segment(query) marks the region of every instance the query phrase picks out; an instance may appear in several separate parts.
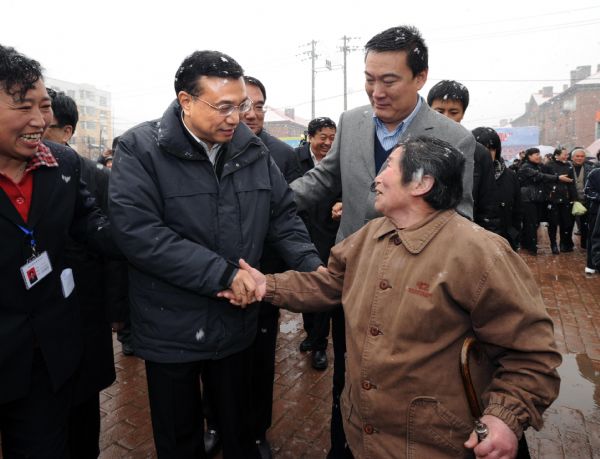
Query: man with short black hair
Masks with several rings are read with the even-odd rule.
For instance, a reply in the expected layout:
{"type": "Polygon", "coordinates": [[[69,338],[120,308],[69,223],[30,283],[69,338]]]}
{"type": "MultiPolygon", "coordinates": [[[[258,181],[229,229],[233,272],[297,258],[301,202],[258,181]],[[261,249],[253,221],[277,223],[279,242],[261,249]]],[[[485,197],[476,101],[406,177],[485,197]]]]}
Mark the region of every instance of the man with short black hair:
{"type": "Polygon", "coordinates": [[[67,444],[69,411],[72,399],[73,377],[82,357],[82,329],[76,296],[73,291],[77,283],[65,258],[65,248],[70,237],[105,252],[117,254],[110,235],[110,226],[81,181],[79,161],[75,151],[63,145],[42,143],[42,136],[52,121],[51,100],[45,87],[40,64],[11,48],[0,45],[0,235],[3,241],[0,262],[2,273],[0,277],[0,433],[4,458],[69,458],[67,444]]]}
{"type": "MultiPolygon", "coordinates": [[[[306,337],[300,344],[300,352],[312,351],[311,364],[316,370],[325,370],[329,366],[326,352],[331,318],[333,323],[333,334],[343,334],[343,313],[340,308],[333,312],[311,313],[303,313],[303,320],[306,337]]],[[[335,243],[336,234],[339,228],[339,220],[332,219],[332,208],[336,203],[341,201],[341,196],[331,196],[299,214],[306,225],[312,240],[315,245],[324,264],[327,262],[331,248],[335,243]]],[[[308,141],[295,149],[303,174],[317,165],[329,152],[335,138],[337,128],[335,122],[327,117],[317,117],[309,122],[307,131],[308,141]]]]}
{"type": "MultiPolygon", "coordinates": [[[[493,161],[487,149],[477,142],[474,153],[473,200],[473,218],[476,223],[489,230],[500,233],[497,195],[495,186],[493,161]]],[[[461,124],[469,103],[469,90],[462,84],[453,80],[442,80],[432,87],[427,96],[427,102],[430,107],[439,113],[461,124]]]]}
{"type": "Polygon", "coordinates": [[[63,92],[58,92],[48,88],[48,92],[52,100],[52,107],[53,115],[52,122],[45,133],[44,138],[50,141],[66,145],[74,134],[79,118],[77,106],[74,100],[63,92]]]}
{"type": "MultiPolygon", "coordinates": [[[[398,142],[412,136],[427,134],[444,140],[457,148],[465,157],[466,163],[463,178],[463,197],[457,211],[472,219],[473,154],[476,143],[469,131],[429,108],[418,92],[426,83],[428,72],[428,49],[419,31],[412,26],[399,26],[390,28],[372,37],[365,45],[365,89],[371,104],[346,111],[340,116],[336,137],[330,152],[318,165],[292,184],[299,210],[304,210],[331,196],[342,196],[343,209],[336,241],[341,241],[361,228],[365,223],[379,215],[374,206],[375,194],[370,187],[384,162],[398,142]]],[[[342,369],[334,373],[334,382],[332,420],[332,450],[328,458],[343,458],[345,446],[339,412],[339,399],[344,379],[335,373],[343,372],[343,352],[334,356],[342,369]]]]}
{"type": "Polygon", "coordinates": [[[257,331],[258,307],[238,310],[215,296],[223,288],[231,288],[243,304],[250,300],[254,286],[253,279],[237,267],[240,257],[258,263],[266,240],[280,253],[288,265],[301,270],[315,270],[321,263],[304,226],[297,215],[292,193],[266,147],[239,118],[253,107],[247,95],[242,68],[232,57],[217,51],[196,51],[183,60],[175,76],[176,99],[167,109],[161,119],[144,123],[121,135],[117,149],[109,186],[111,217],[116,228],[117,241],[130,262],[130,299],[133,342],[136,354],[145,360],[154,437],[159,458],[193,459],[204,456],[202,399],[198,384],[200,374],[209,387],[218,429],[222,438],[224,458],[260,458],[255,440],[251,404],[252,345],[257,331]]]}

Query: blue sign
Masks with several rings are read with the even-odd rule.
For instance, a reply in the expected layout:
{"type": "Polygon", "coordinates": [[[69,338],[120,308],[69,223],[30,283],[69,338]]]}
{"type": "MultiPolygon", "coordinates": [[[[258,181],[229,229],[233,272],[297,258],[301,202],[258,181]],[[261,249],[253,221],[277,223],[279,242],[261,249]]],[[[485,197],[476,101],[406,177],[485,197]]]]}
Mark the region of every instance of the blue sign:
{"type": "Polygon", "coordinates": [[[502,147],[524,147],[526,148],[539,145],[539,127],[535,126],[529,126],[527,127],[509,127],[497,128],[495,129],[501,139],[502,147]]]}

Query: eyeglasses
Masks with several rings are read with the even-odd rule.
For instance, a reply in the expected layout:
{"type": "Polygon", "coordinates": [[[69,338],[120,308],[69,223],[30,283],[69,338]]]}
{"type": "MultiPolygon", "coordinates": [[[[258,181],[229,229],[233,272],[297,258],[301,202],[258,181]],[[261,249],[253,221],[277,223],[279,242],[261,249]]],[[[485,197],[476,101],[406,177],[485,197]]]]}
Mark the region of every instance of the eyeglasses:
{"type": "Polygon", "coordinates": [[[262,103],[256,104],[253,102],[252,101],[252,106],[255,112],[261,114],[263,114],[267,112],[268,110],[262,103]]]}
{"type": "Polygon", "coordinates": [[[252,101],[249,99],[247,99],[239,105],[227,104],[223,104],[216,106],[196,96],[192,96],[196,99],[199,100],[212,108],[217,111],[220,115],[225,117],[231,115],[236,109],[241,113],[245,113],[249,111],[252,107],[252,101]]]}

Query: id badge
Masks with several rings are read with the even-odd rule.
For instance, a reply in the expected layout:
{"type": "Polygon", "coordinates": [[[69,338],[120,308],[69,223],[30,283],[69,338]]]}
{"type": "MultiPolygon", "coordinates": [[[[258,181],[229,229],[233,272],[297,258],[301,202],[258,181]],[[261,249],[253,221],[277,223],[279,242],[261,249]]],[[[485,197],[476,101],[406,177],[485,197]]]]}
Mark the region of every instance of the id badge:
{"type": "Polygon", "coordinates": [[[47,251],[44,251],[39,255],[31,259],[20,268],[21,273],[27,290],[31,289],[34,286],[50,273],[53,271],[47,251]]]}

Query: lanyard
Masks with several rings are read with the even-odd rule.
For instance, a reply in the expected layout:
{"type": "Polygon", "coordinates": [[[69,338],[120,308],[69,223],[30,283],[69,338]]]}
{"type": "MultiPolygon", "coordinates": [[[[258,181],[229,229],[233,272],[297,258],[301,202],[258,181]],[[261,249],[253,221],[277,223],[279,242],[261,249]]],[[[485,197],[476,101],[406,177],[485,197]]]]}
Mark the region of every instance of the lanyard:
{"type": "Polygon", "coordinates": [[[36,242],[34,236],[33,230],[29,230],[29,229],[20,225],[16,225],[23,231],[24,234],[30,238],[30,244],[32,251],[32,257],[30,258],[34,258],[38,256],[38,254],[36,246],[36,242]]]}

